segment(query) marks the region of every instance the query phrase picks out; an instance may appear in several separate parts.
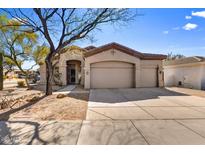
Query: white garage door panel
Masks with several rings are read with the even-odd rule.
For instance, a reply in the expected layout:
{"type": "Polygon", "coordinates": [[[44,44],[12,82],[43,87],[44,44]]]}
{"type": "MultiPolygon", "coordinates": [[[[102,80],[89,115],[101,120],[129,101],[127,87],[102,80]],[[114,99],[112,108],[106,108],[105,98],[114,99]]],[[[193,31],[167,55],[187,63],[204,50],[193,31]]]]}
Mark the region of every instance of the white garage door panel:
{"type": "Polygon", "coordinates": [[[122,62],[99,62],[101,63],[96,63],[91,65],[91,88],[129,88],[133,87],[134,83],[134,69],[133,64],[126,63],[122,62]]]}
{"type": "Polygon", "coordinates": [[[157,70],[154,68],[145,68],[147,69],[142,69],[141,72],[141,86],[144,87],[156,87],[157,85],[157,70]]]}

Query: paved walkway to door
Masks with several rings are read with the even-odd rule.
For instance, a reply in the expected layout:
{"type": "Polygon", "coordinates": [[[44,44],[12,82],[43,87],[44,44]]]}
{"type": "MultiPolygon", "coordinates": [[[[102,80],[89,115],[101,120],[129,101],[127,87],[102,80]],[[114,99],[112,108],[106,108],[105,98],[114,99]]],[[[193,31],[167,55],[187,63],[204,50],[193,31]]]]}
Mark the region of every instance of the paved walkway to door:
{"type": "Polygon", "coordinates": [[[55,92],[52,93],[54,94],[67,94],[71,92],[72,90],[76,88],[76,85],[68,85],[60,89],[55,92]]]}

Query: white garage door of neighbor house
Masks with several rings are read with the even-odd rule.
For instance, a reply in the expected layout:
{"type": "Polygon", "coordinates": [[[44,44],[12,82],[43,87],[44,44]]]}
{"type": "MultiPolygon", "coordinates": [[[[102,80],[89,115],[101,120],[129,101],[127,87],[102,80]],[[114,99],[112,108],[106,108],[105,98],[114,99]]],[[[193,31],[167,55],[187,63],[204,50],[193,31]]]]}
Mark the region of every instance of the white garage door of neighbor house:
{"type": "Polygon", "coordinates": [[[157,69],[155,68],[145,68],[141,70],[141,87],[156,87],[157,85],[157,69]]]}
{"type": "Polygon", "coordinates": [[[130,63],[113,61],[101,62],[91,64],[91,88],[129,88],[134,87],[134,65],[130,63]]]}

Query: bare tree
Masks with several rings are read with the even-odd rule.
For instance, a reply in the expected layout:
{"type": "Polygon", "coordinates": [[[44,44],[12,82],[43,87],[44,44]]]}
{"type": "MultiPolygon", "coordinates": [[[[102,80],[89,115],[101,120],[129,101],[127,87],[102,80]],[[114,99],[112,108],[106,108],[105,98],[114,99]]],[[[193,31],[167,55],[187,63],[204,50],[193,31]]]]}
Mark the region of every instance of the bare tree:
{"type": "Polygon", "coordinates": [[[98,9],[74,9],[76,8],[69,9],[64,8],[58,9],[57,8],[47,9],[36,8],[32,10],[30,9],[12,9],[14,10],[6,9],[1,9],[5,12],[12,18],[16,19],[17,21],[21,22],[21,26],[29,28],[31,30],[26,32],[39,32],[46,39],[48,44],[50,48],[50,51],[45,60],[46,64],[46,80],[47,78],[46,87],[46,95],[52,95],[52,83],[53,75],[52,60],[55,54],[58,54],[60,50],[78,40],[84,39],[88,39],[92,38],[94,30],[100,29],[100,25],[107,23],[112,24],[124,24],[130,21],[134,18],[136,14],[134,10],[126,9],[110,9],[106,8],[98,9]]]}
{"type": "Polygon", "coordinates": [[[168,52],[167,59],[168,60],[172,60],[185,58],[185,56],[181,54],[173,54],[171,51],[169,54],[168,52]]]}

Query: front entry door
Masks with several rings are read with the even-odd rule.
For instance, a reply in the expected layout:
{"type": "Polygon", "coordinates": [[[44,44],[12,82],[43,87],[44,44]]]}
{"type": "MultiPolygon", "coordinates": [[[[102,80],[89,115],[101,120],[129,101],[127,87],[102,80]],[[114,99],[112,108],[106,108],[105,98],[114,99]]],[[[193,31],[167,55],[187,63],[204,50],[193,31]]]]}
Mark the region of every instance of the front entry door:
{"type": "Polygon", "coordinates": [[[67,71],[67,83],[70,84],[75,84],[76,82],[76,73],[75,64],[68,64],[67,71]]]}

